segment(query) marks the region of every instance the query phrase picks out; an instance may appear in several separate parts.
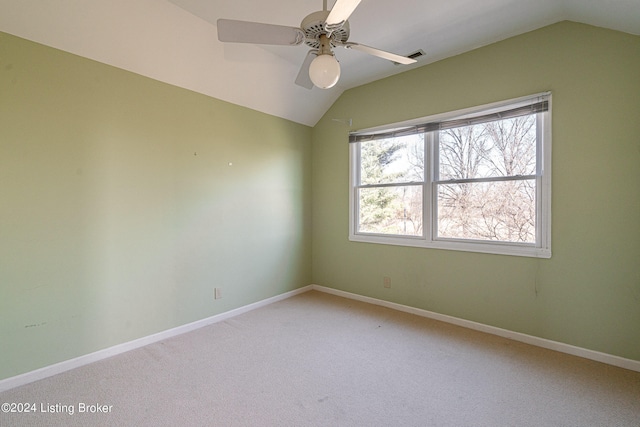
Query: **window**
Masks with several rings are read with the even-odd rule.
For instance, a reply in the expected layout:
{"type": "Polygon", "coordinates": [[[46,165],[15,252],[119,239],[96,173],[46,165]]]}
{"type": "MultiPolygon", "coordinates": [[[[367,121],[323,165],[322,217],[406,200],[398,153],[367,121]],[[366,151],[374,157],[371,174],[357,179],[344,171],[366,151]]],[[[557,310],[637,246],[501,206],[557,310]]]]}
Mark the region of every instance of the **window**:
{"type": "Polygon", "coordinates": [[[550,179],[551,153],[550,92],[532,96],[444,114],[375,129],[352,132],[350,136],[350,240],[355,241],[550,258],[550,179]]]}

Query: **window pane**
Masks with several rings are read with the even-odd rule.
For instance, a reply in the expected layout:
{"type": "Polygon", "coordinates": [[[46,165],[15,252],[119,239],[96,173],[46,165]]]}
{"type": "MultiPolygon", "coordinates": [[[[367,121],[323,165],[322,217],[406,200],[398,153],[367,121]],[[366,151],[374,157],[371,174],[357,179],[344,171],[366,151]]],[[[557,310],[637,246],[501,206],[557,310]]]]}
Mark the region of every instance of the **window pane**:
{"type": "Polygon", "coordinates": [[[424,135],[420,134],[395,138],[370,141],[361,143],[360,154],[361,163],[360,172],[360,183],[364,185],[390,183],[422,181],[424,176],[424,135]]]}
{"type": "Polygon", "coordinates": [[[422,219],[423,215],[422,204],[422,186],[410,186],[364,188],[359,189],[359,217],[358,232],[366,233],[391,234],[422,236],[422,219]]]}
{"type": "Polygon", "coordinates": [[[438,185],[438,237],[525,243],[535,243],[536,217],[536,202],[535,179],[506,181],[456,184],[444,184],[438,185]]]}
{"type": "Polygon", "coordinates": [[[534,175],[536,171],[536,114],[514,118],[439,131],[439,180],[463,179],[526,175],[534,175]]]}

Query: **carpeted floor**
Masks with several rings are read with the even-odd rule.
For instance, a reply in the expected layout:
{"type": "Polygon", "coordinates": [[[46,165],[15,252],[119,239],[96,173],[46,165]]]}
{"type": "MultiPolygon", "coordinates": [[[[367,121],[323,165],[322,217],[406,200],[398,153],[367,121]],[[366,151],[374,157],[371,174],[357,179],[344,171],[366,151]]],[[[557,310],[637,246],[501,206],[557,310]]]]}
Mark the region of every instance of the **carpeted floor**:
{"type": "Polygon", "coordinates": [[[630,371],[408,314],[319,292],[311,291],[207,327],[2,393],[0,403],[35,404],[36,413],[0,413],[0,426],[381,426],[581,426],[640,426],[640,372],[630,371]]]}

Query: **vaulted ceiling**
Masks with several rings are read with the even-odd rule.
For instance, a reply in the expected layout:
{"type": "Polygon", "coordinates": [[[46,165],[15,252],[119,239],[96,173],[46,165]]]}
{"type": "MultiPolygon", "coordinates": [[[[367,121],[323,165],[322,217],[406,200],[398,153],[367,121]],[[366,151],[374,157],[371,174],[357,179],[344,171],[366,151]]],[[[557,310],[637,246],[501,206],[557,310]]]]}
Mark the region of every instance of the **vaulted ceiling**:
{"type": "MultiPolygon", "coordinates": [[[[404,55],[420,50],[426,54],[414,65],[402,66],[353,50],[335,50],[342,69],[341,81],[332,89],[305,89],[293,83],[309,48],[303,46],[279,46],[220,43],[217,38],[216,20],[222,18],[260,22],[297,27],[306,15],[322,9],[322,0],[283,0],[273,1],[241,0],[0,0],[0,31],[8,33],[223,100],[307,125],[313,126],[345,90],[563,20],[570,20],[640,35],[640,0],[363,0],[350,18],[351,34],[349,40],[404,55]]],[[[335,0],[329,0],[330,9],[335,0]]]]}

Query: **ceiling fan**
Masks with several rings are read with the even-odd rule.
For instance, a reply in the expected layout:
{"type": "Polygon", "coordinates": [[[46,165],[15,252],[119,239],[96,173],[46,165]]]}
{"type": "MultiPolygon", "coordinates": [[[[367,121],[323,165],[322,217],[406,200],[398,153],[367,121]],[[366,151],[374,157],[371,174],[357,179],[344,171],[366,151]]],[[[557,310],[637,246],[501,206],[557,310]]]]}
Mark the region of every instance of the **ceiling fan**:
{"type": "Polygon", "coordinates": [[[356,50],[401,64],[410,64],[416,62],[414,59],[356,43],[348,42],[350,31],[348,19],[359,4],[361,0],[337,0],[331,10],[327,10],[327,0],[323,0],[323,10],[311,13],[303,19],[300,27],[293,27],[226,19],[217,20],[218,39],[222,42],[245,43],[298,46],[304,43],[312,48],[307,55],[295,81],[297,85],[310,89],[314,86],[324,89],[332,88],[337,82],[340,76],[340,66],[334,55],[332,48],[339,47],[356,50]]]}

